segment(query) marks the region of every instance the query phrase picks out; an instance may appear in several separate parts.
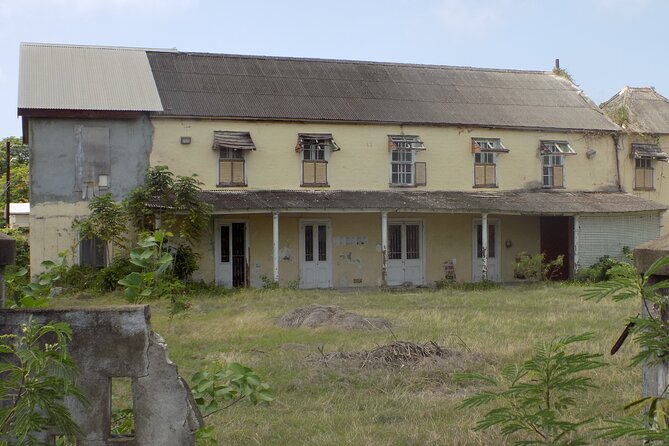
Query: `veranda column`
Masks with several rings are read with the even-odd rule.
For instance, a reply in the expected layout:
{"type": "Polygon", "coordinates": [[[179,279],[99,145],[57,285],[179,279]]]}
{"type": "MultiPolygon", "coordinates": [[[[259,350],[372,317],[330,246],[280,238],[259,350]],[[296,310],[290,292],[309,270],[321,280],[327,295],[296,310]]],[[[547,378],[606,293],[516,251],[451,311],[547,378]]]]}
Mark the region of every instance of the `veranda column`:
{"type": "Polygon", "coordinates": [[[575,215],[573,222],[573,244],[574,242],[573,249],[573,270],[574,278],[578,270],[579,264],[580,259],[579,258],[580,233],[579,226],[580,221],[578,215],[575,215]]]}
{"type": "Polygon", "coordinates": [[[273,278],[274,282],[279,283],[279,214],[275,212],[273,215],[273,278]]]}
{"type": "Polygon", "coordinates": [[[382,212],[381,217],[381,224],[382,240],[381,244],[382,250],[382,283],[385,287],[386,284],[387,266],[388,238],[388,225],[387,212],[382,212]]]}
{"type": "Polygon", "coordinates": [[[487,280],[488,266],[488,214],[483,212],[482,217],[482,266],[481,277],[483,281],[487,280]]]}

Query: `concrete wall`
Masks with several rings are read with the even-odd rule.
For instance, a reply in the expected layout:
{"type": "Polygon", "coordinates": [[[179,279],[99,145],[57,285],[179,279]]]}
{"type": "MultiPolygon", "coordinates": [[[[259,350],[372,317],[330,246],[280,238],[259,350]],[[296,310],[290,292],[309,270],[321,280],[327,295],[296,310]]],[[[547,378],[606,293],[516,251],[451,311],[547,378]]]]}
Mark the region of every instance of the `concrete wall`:
{"type": "MultiPolygon", "coordinates": [[[[127,306],[103,309],[58,309],[0,310],[0,334],[20,334],[22,325],[32,316],[33,323],[62,322],[68,323],[72,330],[72,340],[67,349],[78,370],[76,384],[88,401],[87,407],[76,400],[65,401],[74,420],[84,432],[77,440],[77,446],[104,446],[115,444],[138,446],[162,445],[167,446],[183,446],[194,445],[194,431],[204,424],[187,386],[178,374],[176,367],[167,357],[166,346],[161,337],[150,330],[149,306],[127,306]],[[111,406],[111,380],[115,377],[132,377],[132,405],[135,423],[135,434],[130,438],[114,438],[110,432],[111,406]]],[[[43,440],[48,440],[48,435],[55,435],[59,432],[50,432],[43,440]]]]}
{"type": "Polygon", "coordinates": [[[40,264],[43,260],[55,259],[60,252],[75,246],[77,236],[72,229],[73,218],[88,216],[88,201],[91,196],[111,192],[115,200],[121,200],[133,189],[142,184],[144,174],[149,164],[149,156],[152,146],[152,127],[148,117],[130,120],[37,119],[30,118],[31,185],[30,243],[31,247],[31,274],[38,274],[41,270],[40,264]],[[79,148],[77,142],[77,131],[82,127],[109,128],[110,169],[109,176],[109,187],[85,191],[77,187],[75,173],[79,148]]]}
{"type": "Polygon", "coordinates": [[[617,190],[617,185],[614,143],[611,136],[577,133],[484,129],[449,127],[321,123],[292,123],[154,118],[154,146],[151,156],[151,165],[166,164],[177,174],[186,175],[197,173],[207,189],[215,189],[218,181],[218,151],[212,150],[213,132],[217,130],[249,131],[258,149],[246,155],[248,189],[289,189],[301,187],[300,154],[294,151],[298,133],[331,133],[341,150],[331,155],[329,165],[329,186],[333,189],[388,189],[390,165],[388,146],[388,134],[419,135],[428,149],[418,153],[416,160],[427,162],[427,185],[418,189],[473,191],[474,158],[471,152],[471,137],[500,138],[510,153],[497,155],[499,189],[511,190],[542,187],[542,160],[539,154],[540,140],[568,140],[578,155],[566,156],[565,185],[568,190],[617,190]],[[180,144],[180,136],[190,136],[193,142],[187,146],[180,144]],[[589,151],[595,154],[589,158],[585,155],[589,151]]]}
{"type": "MultiPolygon", "coordinates": [[[[334,287],[361,287],[382,285],[381,228],[381,215],[377,213],[359,214],[281,214],[279,218],[280,284],[285,286],[299,281],[300,246],[299,237],[299,223],[302,219],[329,221],[331,226],[332,248],[332,274],[334,287]]],[[[421,220],[424,230],[425,285],[444,278],[444,261],[454,261],[457,281],[471,281],[473,260],[473,224],[481,215],[415,214],[389,213],[388,220],[421,220]]],[[[246,222],[250,243],[249,250],[250,284],[256,287],[262,286],[262,277],[273,278],[272,237],[272,217],[269,213],[248,215],[234,215],[216,218],[209,231],[196,248],[201,255],[200,268],[195,274],[195,278],[209,282],[215,280],[215,246],[214,225],[226,222],[246,222]]],[[[540,249],[539,217],[499,216],[490,214],[488,218],[500,222],[499,249],[501,281],[514,281],[513,270],[516,255],[521,252],[538,253],[540,249]],[[511,242],[509,247],[504,246],[507,240],[511,242]]]]}

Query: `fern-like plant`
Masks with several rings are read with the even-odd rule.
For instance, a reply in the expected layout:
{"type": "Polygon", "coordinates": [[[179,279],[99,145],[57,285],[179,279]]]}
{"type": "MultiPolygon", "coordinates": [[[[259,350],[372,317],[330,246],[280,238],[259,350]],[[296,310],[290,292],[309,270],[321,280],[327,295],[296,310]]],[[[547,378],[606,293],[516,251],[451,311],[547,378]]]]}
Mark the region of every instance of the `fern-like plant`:
{"type": "Polygon", "coordinates": [[[570,410],[577,405],[575,396],[589,388],[595,387],[590,378],[585,375],[585,372],[607,365],[599,360],[600,355],[588,353],[572,353],[567,350],[573,344],[591,339],[592,334],[583,334],[535,344],[533,357],[521,364],[511,364],[503,368],[499,376],[492,376],[476,373],[468,373],[456,375],[459,380],[473,380],[485,382],[492,387],[465,399],[457,408],[466,409],[495,404],[476,425],[474,430],[480,431],[496,426],[500,427],[503,436],[516,436],[515,445],[575,445],[586,444],[580,439],[579,430],[583,425],[590,423],[593,419],[576,419],[570,410]]]}

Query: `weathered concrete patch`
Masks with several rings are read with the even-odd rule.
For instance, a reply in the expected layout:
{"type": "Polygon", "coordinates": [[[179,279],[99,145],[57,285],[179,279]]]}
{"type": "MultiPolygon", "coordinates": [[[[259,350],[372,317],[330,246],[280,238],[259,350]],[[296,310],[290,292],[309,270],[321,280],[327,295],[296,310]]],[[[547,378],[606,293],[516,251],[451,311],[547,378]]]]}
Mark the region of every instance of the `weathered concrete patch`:
{"type": "Polygon", "coordinates": [[[367,318],[341,308],[337,306],[329,306],[314,304],[306,306],[296,309],[288,313],[276,322],[276,325],[287,328],[304,327],[312,328],[321,327],[329,327],[347,329],[383,329],[391,327],[390,321],[378,318],[367,318]]]}
{"type": "Polygon", "coordinates": [[[79,371],[77,385],[89,401],[86,407],[74,399],[66,402],[76,423],[82,428],[85,436],[77,439],[77,446],[100,446],[114,444],[121,444],[141,446],[158,445],[173,446],[194,445],[194,432],[204,424],[188,387],[178,374],[176,366],[168,359],[165,341],[157,334],[151,331],[149,306],[124,306],[111,308],[89,309],[58,309],[0,310],[0,334],[20,333],[20,327],[32,316],[33,323],[66,322],[72,327],[73,338],[68,349],[79,371]],[[114,438],[111,434],[111,377],[131,377],[133,384],[133,409],[135,421],[135,432],[132,438],[114,438]]]}

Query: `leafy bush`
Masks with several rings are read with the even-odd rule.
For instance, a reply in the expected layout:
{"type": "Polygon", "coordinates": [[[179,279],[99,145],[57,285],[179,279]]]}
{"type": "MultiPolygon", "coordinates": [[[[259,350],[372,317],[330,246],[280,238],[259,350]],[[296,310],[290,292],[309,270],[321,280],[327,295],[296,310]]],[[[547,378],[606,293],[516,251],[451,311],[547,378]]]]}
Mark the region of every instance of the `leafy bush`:
{"type": "Polygon", "coordinates": [[[89,266],[78,265],[74,265],[64,268],[60,273],[60,277],[57,284],[72,291],[81,291],[93,289],[96,281],[96,276],[98,272],[96,268],[89,266]]]}
{"type": "Polygon", "coordinates": [[[98,271],[95,278],[94,286],[97,291],[108,292],[115,291],[119,286],[119,281],[132,272],[137,270],[137,267],[133,265],[128,257],[116,257],[109,266],[98,271]]]}
{"type": "Polygon", "coordinates": [[[190,245],[182,244],[177,247],[174,257],[173,273],[176,278],[183,280],[189,280],[194,272],[198,269],[198,262],[200,258],[199,254],[194,252],[190,245]]]}
{"type": "Polygon", "coordinates": [[[535,281],[552,279],[557,273],[564,263],[564,255],[560,255],[552,261],[547,263],[545,261],[545,253],[531,255],[525,252],[520,252],[516,258],[516,263],[514,267],[514,277],[521,279],[531,280],[535,281]]]}
{"type": "Polygon", "coordinates": [[[590,267],[586,268],[582,268],[578,270],[575,276],[575,281],[590,283],[602,282],[621,275],[626,276],[624,275],[636,274],[636,270],[634,268],[629,262],[616,260],[607,255],[599,258],[597,262],[590,267]]]}

